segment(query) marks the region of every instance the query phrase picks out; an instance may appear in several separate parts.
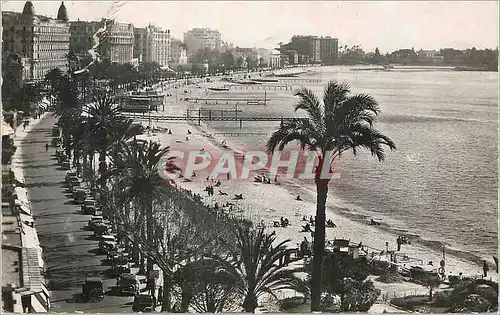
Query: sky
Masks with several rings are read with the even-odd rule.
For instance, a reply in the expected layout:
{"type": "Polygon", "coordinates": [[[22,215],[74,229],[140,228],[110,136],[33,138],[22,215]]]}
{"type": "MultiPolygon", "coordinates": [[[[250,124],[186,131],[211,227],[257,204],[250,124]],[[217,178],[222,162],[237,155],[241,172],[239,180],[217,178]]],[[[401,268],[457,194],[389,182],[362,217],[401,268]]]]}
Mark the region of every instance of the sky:
{"type": "MultiPolygon", "coordinates": [[[[152,24],[171,30],[172,37],[183,39],[184,32],[194,27],[208,27],[221,31],[223,41],[242,47],[275,48],[279,42],[287,43],[293,35],[308,35],[331,36],[339,39],[339,45],[359,45],[366,51],[373,51],[377,46],[382,53],[389,52],[402,48],[429,49],[451,48],[462,49],[473,47],[480,49],[498,47],[498,1],[435,1],[368,1],[342,2],[326,1],[139,1],[65,1],[70,20],[99,20],[103,17],[115,17],[116,21],[133,23],[137,28],[152,24]]],[[[41,15],[56,16],[60,1],[33,1],[35,13],[41,15]]],[[[25,1],[1,1],[2,11],[22,11],[25,1]]]]}

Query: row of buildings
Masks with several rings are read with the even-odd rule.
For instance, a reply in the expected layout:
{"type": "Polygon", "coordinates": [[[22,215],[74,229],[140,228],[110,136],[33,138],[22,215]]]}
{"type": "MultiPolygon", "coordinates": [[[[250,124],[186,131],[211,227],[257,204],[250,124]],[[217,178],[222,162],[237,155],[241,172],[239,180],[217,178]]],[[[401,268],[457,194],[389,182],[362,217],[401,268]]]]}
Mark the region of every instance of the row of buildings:
{"type": "Polygon", "coordinates": [[[166,67],[171,64],[187,63],[188,53],[192,55],[201,49],[207,48],[217,51],[221,51],[221,35],[219,31],[203,28],[192,29],[184,34],[184,42],[172,38],[169,30],[163,30],[158,27],[150,25],[143,28],[138,28],[129,23],[121,23],[111,20],[103,19],[99,21],[69,21],[66,7],[62,1],[56,19],[35,14],[35,9],[31,1],[27,1],[22,12],[2,12],[2,54],[3,60],[19,60],[23,68],[23,79],[27,81],[35,81],[43,79],[46,73],[50,70],[57,67],[64,71],[68,69],[68,57],[70,50],[78,56],[88,55],[90,50],[99,42],[97,50],[103,60],[119,63],[131,63],[135,65],[141,62],[157,62],[161,66],[166,67]],[[100,41],[96,36],[101,30],[104,35],[100,41]],[[17,58],[8,58],[15,55],[17,58]]]}
{"type": "Polygon", "coordinates": [[[294,35],[289,43],[280,46],[280,52],[288,57],[288,63],[292,65],[299,64],[311,64],[334,65],[338,60],[338,39],[329,36],[323,37],[313,36],[309,35],[305,36],[301,35],[294,35]]]}

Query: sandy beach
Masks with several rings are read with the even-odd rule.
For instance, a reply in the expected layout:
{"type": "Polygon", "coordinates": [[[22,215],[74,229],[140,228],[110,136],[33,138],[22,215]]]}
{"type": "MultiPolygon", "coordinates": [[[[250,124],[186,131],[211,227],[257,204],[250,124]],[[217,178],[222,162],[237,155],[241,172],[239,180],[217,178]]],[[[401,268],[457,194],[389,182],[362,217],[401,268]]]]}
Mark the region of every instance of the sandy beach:
{"type": "MultiPolygon", "coordinates": [[[[212,206],[216,203],[220,206],[228,202],[233,203],[233,213],[250,218],[256,223],[264,222],[269,230],[275,230],[280,240],[291,239],[290,246],[294,246],[302,241],[305,235],[311,241],[311,233],[301,233],[304,217],[314,216],[315,210],[316,192],[312,189],[305,188],[293,181],[280,180],[282,185],[257,183],[253,181],[253,174],[247,179],[221,179],[221,186],[215,188],[215,195],[210,198],[204,188],[211,183],[206,181],[209,172],[199,171],[191,181],[180,181],[178,185],[201,195],[205,203],[212,206]],[[273,227],[273,221],[279,221],[281,217],[289,218],[290,224],[287,228],[273,227]],[[234,194],[243,194],[243,200],[234,200],[234,194]],[[302,201],[296,201],[296,194],[300,194],[302,201]],[[219,195],[219,190],[223,193],[228,195],[219,195]]],[[[327,219],[332,219],[338,227],[326,229],[327,240],[346,239],[356,244],[362,243],[370,253],[376,253],[372,259],[388,260],[388,255],[384,252],[387,241],[389,251],[396,250],[396,236],[378,227],[354,221],[339,214],[339,209],[333,198],[329,198],[327,206],[327,219]]],[[[199,126],[191,125],[185,122],[158,122],[152,119],[151,124],[154,131],[146,133],[142,138],[159,142],[166,146],[170,146],[171,150],[179,150],[186,152],[190,148],[194,150],[203,149],[215,158],[228,150],[220,145],[223,140],[207,136],[213,133],[206,125],[199,126]],[[172,134],[166,132],[171,128],[172,134]]],[[[428,270],[436,270],[443,255],[441,251],[438,251],[414,242],[410,245],[403,245],[398,255],[398,259],[404,255],[411,259],[404,261],[397,261],[399,265],[407,267],[415,265],[428,270]]],[[[167,97],[166,110],[160,114],[169,115],[184,115],[187,108],[193,108],[187,102],[179,100],[187,95],[191,97],[200,97],[207,94],[206,89],[211,83],[198,83],[198,87],[193,85],[176,89],[169,89],[163,91],[174,96],[167,97]],[[188,93],[183,95],[186,89],[188,93]]],[[[457,275],[461,272],[465,276],[479,277],[483,271],[480,265],[446,253],[446,275],[457,275]]],[[[490,268],[493,279],[498,277],[494,268],[490,268]]],[[[140,120],[146,127],[149,123],[147,119],[140,120]]],[[[236,156],[242,156],[239,152],[236,156]]]]}

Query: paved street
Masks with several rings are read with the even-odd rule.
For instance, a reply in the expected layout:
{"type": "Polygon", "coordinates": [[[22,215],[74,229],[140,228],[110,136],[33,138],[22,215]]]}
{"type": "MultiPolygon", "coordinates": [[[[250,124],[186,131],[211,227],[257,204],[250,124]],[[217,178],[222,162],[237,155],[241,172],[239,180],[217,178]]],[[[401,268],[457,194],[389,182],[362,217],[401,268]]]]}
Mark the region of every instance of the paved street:
{"type": "Polygon", "coordinates": [[[45,153],[45,142],[50,144],[52,127],[57,120],[49,114],[27,136],[21,144],[23,168],[25,172],[25,177],[40,242],[43,249],[43,258],[46,266],[45,275],[48,287],[51,293],[51,312],[72,312],[76,311],[93,312],[131,312],[133,297],[115,296],[109,291],[116,285],[116,278],[105,277],[105,271],[111,267],[104,265],[106,255],[96,255],[95,251],[98,246],[98,241],[91,238],[92,232],[83,230],[89,219],[90,215],[83,215],[80,211],[80,206],[72,204],[72,200],[65,194],[64,179],[66,172],[57,166],[55,158],[55,148],[51,147],[45,153]],[[84,303],[81,298],[81,286],[84,281],[86,274],[99,276],[103,278],[106,295],[103,300],[95,303],[84,303]]]}

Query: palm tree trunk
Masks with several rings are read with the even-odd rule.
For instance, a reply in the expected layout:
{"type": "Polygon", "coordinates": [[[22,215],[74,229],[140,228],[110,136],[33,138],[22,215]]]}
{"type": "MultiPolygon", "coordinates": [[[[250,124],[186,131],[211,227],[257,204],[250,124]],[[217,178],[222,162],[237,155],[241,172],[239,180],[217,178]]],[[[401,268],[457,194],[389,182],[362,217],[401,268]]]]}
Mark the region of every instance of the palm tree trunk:
{"type": "Polygon", "coordinates": [[[105,176],[106,166],[106,150],[101,150],[99,153],[99,167],[100,183],[101,189],[105,189],[106,185],[106,181],[104,177],[105,176]]]}
{"type": "Polygon", "coordinates": [[[254,313],[255,309],[258,305],[257,298],[252,292],[249,292],[246,296],[243,304],[244,312],[249,313],[254,313]]]}
{"type": "MultiPolygon", "coordinates": [[[[147,212],[146,215],[146,233],[148,245],[149,244],[154,246],[153,233],[153,210],[152,197],[148,195],[148,199],[145,202],[146,207],[145,207],[147,212]]],[[[148,277],[149,275],[153,269],[153,260],[149,255],[147,258],[147,273],[148,277]]]]}
{"type": "Polygon", "coordinates": [[[192,293],[188,290],[190,289],[183,289],[181,295],[181,308],[180,312],[183,313],[188,313],[189,305],[192,297],[192,293]]]}
{"type": "Polygon", "coordinates": [[[321,290],[322,278],[321,280],[322,272],[322,265],[325,243],[325,232],[326,202],[328,190],[328,179],[316,179],[317,197],[317,205],[315,223],[313,259],[313,264],[311,284],[311,312],[320,311],[321,303],[321,290]]]}
{"type": "Polygon", "coordinates": [[[163,274],[163,284],[164,288],[163,289],[163,300],[162,305],[161,312],[170,312],[171,310],[170,302],[171,296],[170,298],[171,288],[171,280],[167,270],[162,270],[163,274]]]}

